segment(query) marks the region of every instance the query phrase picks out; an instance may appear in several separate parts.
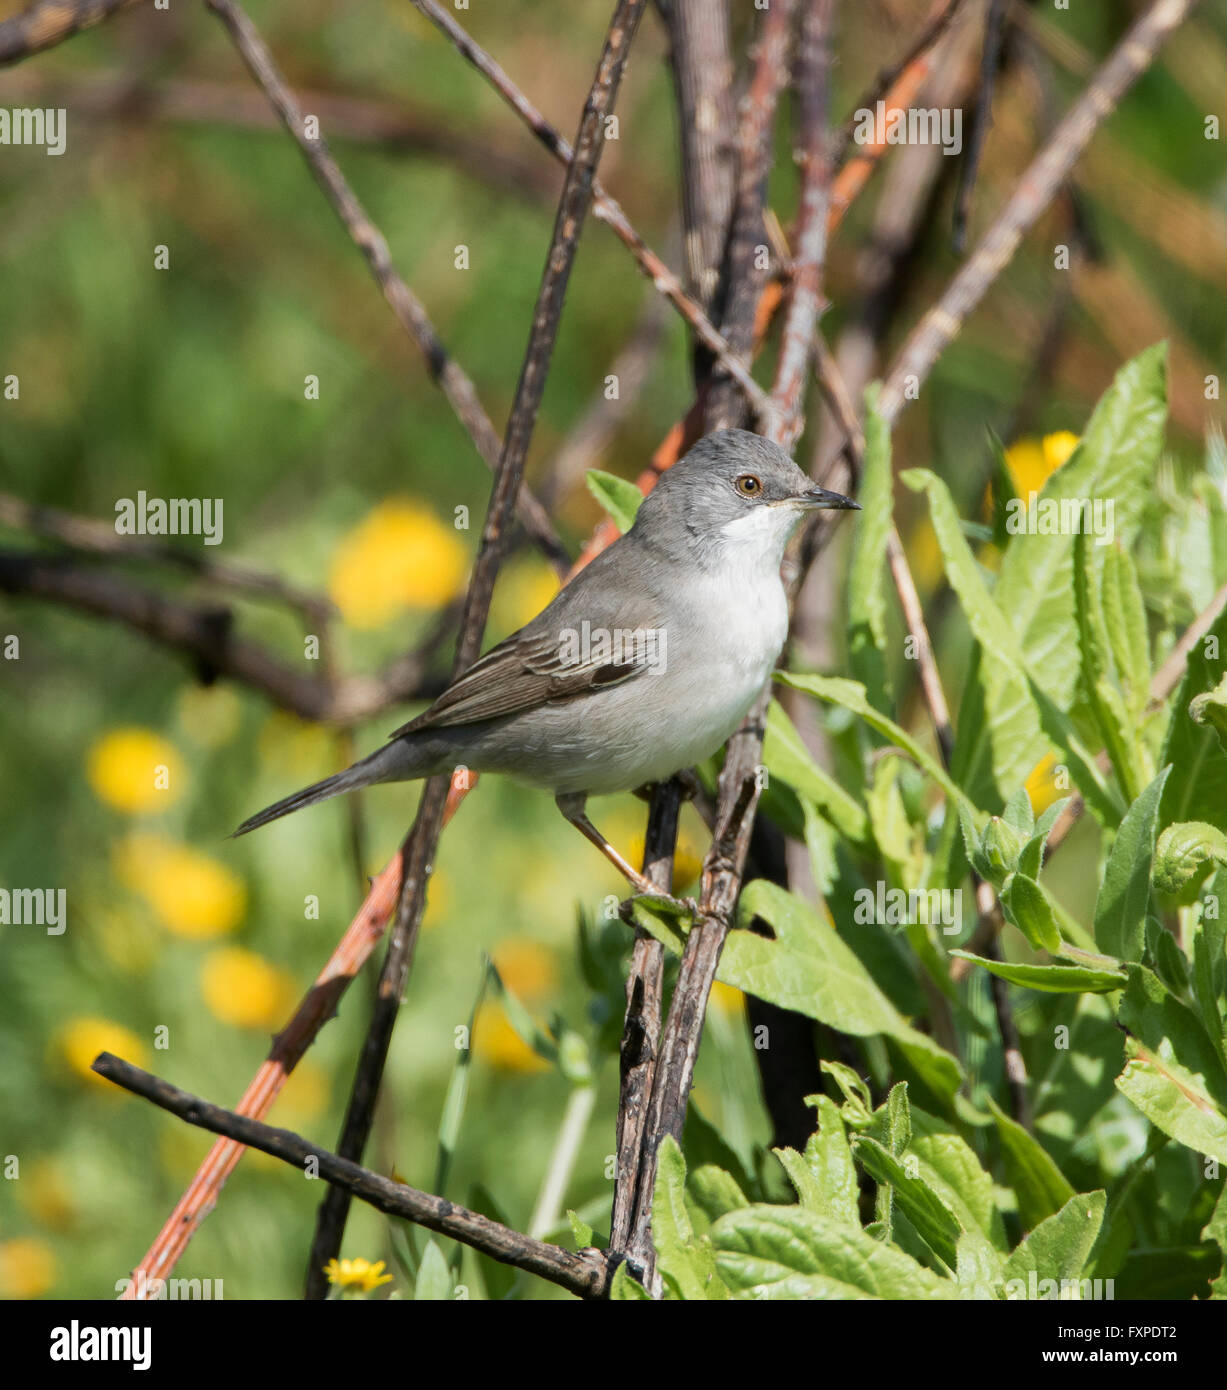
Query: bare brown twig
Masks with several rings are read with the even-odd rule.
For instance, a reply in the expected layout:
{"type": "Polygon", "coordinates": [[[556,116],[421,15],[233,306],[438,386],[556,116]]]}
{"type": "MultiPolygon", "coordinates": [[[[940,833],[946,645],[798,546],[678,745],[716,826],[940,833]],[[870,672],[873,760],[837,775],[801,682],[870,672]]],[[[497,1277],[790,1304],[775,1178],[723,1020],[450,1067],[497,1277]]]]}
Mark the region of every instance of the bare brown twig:
{"type": "MultiPolygon", "coordinates": [[[[601,1298],[607,1291],[609,1275],[606,1258],[594,1248],[575,1253],[522,1234],[441,1197],[426,1193],[371,1171],[316,1146],[291,1131],[273,1128],[249,1117],[209,1103],[105,1051],[93,1061],[94,1072],[193,1125],[225,1137],[232,1145],[256,1148],[297,1168],[315,1173],[333,1187],[358,1198],[383,1213],[409,1221],[473,1247],[499,1261],[547,1279],[581,1298],[601,1298]]],[[[147,1279],[162,1277],[145,1271],[147,1279]]]]}
{"type": "Polygon", "coordinates": [[[39,0],[23,12],[0,23],[0,67],[12,64],[57,45],[81,31],[97,24],[131,4],[135,0],[39,0]]]}
{"type": "MultiPolygon", "coordinates": [[[[517,390],[497,470],[479,552],[467,594],[454,671],[458,676],[478,655],[495,579],[505,549],[507,529],[522,480],[525,462],[544,389],[578,241],[592,197],[595,171],[604,147],[604,117],[612,110],[631,41],[647,0],[618,0],[579,126],[558,209],[517,390]]],[[[430,778],[426,783],[417,822],[402,851],[406,868],[393,931],[379,984],[378,1006],[365,1043],[347,1113],[340,1148],[343,1157],[359,1158],[368,1137],[395,1019],[406,981],[426,896],[426,884],[442,824],[448,778],[430,778]]],[[[333,1188],[321,1205],[307,1286],[308,1297],[322,1297],[322,1266],[339,1251],[349,1199],[341,1189],[333,1188]]]]}

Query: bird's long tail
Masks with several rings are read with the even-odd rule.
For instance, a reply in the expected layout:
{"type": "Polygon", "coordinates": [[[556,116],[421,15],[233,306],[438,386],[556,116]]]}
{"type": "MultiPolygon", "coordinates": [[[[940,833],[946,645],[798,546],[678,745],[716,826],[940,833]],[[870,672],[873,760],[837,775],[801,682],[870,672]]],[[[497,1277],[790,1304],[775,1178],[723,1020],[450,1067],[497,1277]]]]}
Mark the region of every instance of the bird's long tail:
{"type": "Polygon", "coordinates": [[[238,837],[300,809],[348,792],[383,781],[420,775],[409,769],[403,739],[385,746],[341,772],[308,786],[268,807],[244,821],[230,837],[238,837]]]}

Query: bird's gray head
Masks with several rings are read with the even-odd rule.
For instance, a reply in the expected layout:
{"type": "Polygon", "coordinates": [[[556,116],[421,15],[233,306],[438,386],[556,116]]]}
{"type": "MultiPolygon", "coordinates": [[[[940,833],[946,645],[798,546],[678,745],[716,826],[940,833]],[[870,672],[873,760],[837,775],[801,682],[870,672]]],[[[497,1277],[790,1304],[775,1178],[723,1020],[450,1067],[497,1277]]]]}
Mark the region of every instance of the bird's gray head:
{"type": "Polygon", "coordinates": [[[778,561],[795,526],[808,511],[819,509],[859,509],[857,502],[818,487],[778,445],[758,435],[739,429],[729,429],[706,436],[664,474],[640,507],[635,529],[642,537],[667,543],[676,537],[694,551],[715,556],[728,547],[761,548],[765,559],[778,561]]]}

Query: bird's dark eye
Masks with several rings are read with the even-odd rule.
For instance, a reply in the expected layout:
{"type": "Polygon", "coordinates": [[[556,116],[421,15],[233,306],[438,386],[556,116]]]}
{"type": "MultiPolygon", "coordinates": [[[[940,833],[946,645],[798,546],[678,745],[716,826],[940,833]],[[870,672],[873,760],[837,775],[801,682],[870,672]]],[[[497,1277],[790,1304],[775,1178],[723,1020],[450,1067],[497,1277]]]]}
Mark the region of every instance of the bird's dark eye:
{"type": "Polygon", "coordinates": [[[763,486],[761,481],[756,475],[746,474],[738,477],[735,481],[736,488],[745,497],[756,497],[761,494],[763,486]]]}

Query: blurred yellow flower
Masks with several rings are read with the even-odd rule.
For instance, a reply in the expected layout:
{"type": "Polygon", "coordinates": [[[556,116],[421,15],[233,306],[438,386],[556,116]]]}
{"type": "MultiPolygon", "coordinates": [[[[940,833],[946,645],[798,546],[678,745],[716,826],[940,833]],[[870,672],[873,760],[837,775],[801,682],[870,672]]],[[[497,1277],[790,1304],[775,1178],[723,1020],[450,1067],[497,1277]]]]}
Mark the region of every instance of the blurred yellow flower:
{"type": "MultiPolygon", "coordinates": [[[[674,858],[673,879],[673,889],[680,889],[694,882],[699,876],[702,866],[702,858],[692,840],[683,831],[679,836],[674,858]]],[[[642,866],[645,849],[645,835],[641,833],[635,836],[630,843],[629,852],[626,856],[629,862],[636,867],[642,866]]]]}
{"type": "Polygon", "coordinates": [[[29,1216],[43,1227],[57,1231],[69,1230],[76,1223],[78,1211],[71,1187],[59,1164],[52,1158],[42,1157],[31,1162],[19,1182],[14,1184],[20,1203],[29,1216]]]}
{"type": "Polygon", "coordinates": [[[16,1300],[27,1300],[42,1297],[54,1286],[57,1274],[55,1255],[47,1244],[33,1237],[18,1237],[0,1243],[0,1296],[16,1300]]]}
{"type": "Polygon", "coordinates": [[[406,608],[437,608],[457,594],[463,585],[468,563],[467,551],[454,529],[444,524],[433,512],[405,500],[393,499],[378,505],[339,542],[329,572],[328,593],[348,623],[357,628],[378,628],[406,608]]]}
{"type": "Polygon", "coordinates": [[[123,1025],[95,1016],[81,1016],[66,1023],[52,1036],[52,1052],[63,1060],[77,1076],[100,1086],[112,1094],[121,1096],[124,1092],[92,1071],[91,1064],[100,1052],[106,1051],[143,1068],[147,1063],[146,1046],[137,1035],[123,1025]]]}
{"type": "Polygon", "coordinates": [[[1046,435],[1042,440],[1032,437],[1027,437],[1019,440],[1005,451],[1006,463],[1017,494],[1025,500],[1031,491],[1040,492],[1047,481],[1070,457],[1079,442],[1079,437],[1068,430],[1046,435]]]}
{"type": "Polygon", "coordinates": [[[233,690],[222,685],[215,684],[209,687],[194,685],[184,687],[179,695],[177,713],[179,725],[194,742],[206,748],[222,747],[235,736],[239,728],[241,712],[240,701],[233,690]]]}
{"type": "Polygon", "coordinates": [[[554,953],[541,943],[527,939],[510,939],[499,944],[492,952],[494,963],[507,989],[523,1001],[537,1000],[551,993],[557,987],[557,971],[554,953]]]}
{"type": "Polygon", "coordinates": [[[240,925],[246,909],[246,890],[243,881],[223,864],[187,846],[151,834],[131,834],[115,848],[115,872],[126,885],[143,896],[166,927],[176,934],[191,939],[205,939],[228,933],[240,925]]]}
{"type": "Polygon", "coordinates": [[[745,995],[741,990],[717,980],[713,983],[710,994],[710,1005],[722,1013],[729,1016],[738,1016],[744,1008],[745,1002],[745,995]]]}
{"type": "Polygon", "coordinates": [[[362,1258],[334,1260],[329,1261],[324,1270],[329,1283],[345,1291],[354,1290],[369,1292],[382,1285],[392,1281],[392,1276],[384,1273],[385,1261],[372,1263],[362,1258]]]}
{"type": "Polygon", "coordinates": [[[493,1002],[485,1002],[478,1009],[472,1036],[473,1050],[478,1057],[497,1069],[524,1074],[536,1073],[548,1069],[549,1064],[522,1040],[511,1024],[501,1006],[493,1002]]]}
{"type": "Polygon", "coordinates": [[[113,729],[94,743],[87,756],[87,776],[94,793],[105,803],[128,814],[137,814],[162,809],[178,799],[183,789],[185,772],[177,751],[172,744],[151,730],[134,727],[113,729]]]}
{"type": "Polygon", "coordinates": [[[279,969],[255,953],[240,947],[230,947],[213,950],[204,961],[201,971],[201,990],[208,1008],[221,1021],[242,1027],[273,1028],[284,1024],[295,999],[294,982],[287,972],[279,969]]]}
{"type": "Polygon", "coordinates": [[[330,1091],[328,1075],[322,1066],[304,1057],[291,1073],[277,1098],[278,1114],[294,1122],[291,1127],[318,1117],[328,1106],[330,1091]]]}
{"type": "Polygon", "coordinates": [[[1040,815],[1064,793],[1055,785],[1054,772],[1057,765],[1056,758],[1052,753],[1047,753],[1036,765],[1026,779],[1025,788],[1035,815],[1040,815]]]}
{"type": "Polygon", "coordinates": [[[553,599],[559,591],[559,580],[551,568],[542,560],[534,558],[516,562],[508,566],[501,576],[493,607],[494,626],[499,629],[517,629],[535,618],[553,599]]]}

